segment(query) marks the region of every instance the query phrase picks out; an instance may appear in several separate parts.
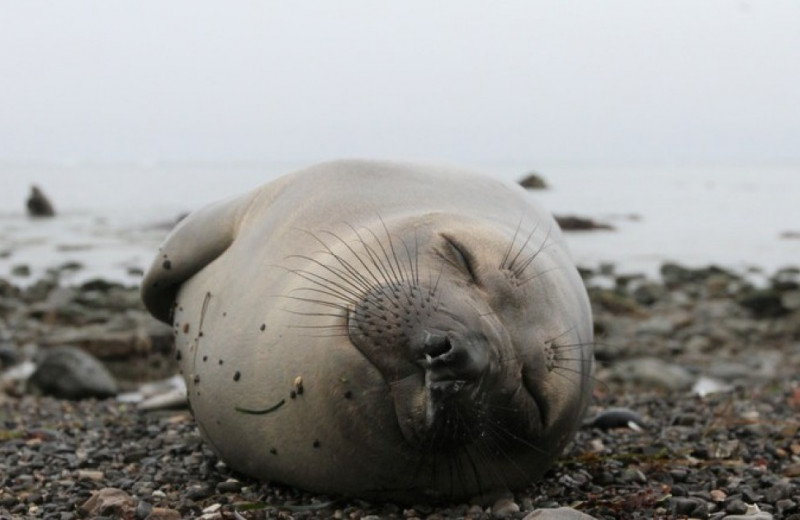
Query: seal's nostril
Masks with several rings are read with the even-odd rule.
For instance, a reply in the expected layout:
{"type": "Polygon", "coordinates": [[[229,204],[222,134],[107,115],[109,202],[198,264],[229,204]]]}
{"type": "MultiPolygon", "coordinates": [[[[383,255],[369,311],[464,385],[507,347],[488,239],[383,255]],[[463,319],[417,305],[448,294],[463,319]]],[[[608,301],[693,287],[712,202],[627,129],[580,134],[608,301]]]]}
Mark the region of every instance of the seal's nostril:
{"type": "Polygon", "coordinates": [[[453,347],[448,336],[437,336],[429,335],[425,341],[425,348],[424,350],[426,357],[433,358],[435,359],[444,355],[451,351],[453,347]]]}

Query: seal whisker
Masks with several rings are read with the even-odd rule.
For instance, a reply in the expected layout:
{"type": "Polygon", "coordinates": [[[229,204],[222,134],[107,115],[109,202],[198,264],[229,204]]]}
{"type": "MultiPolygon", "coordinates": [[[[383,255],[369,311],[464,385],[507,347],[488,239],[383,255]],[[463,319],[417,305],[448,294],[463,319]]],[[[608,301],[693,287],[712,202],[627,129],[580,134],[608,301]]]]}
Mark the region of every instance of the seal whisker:
{"type": "MultiPolygon", "coordinates": [[[[341,305],[341,304],[324,300],[287,295],[281,295],[282,298],[305,302],[308,303],[312,303],[321,305],[337,309],[345,312],[349,312],[349,307],[341,305]]],[[[284,309],[288,312],[301,315],[315,315],[312,313],[304,313],[300,311],[293,311],[289,309],[284,309]]]]}
{"type": "MultiPolygon", "coordinates": [[[[309,261],[317,265],[347,284],[351,287],[348,291],[357,296],[358,296],[363,288],[354,282],[353,279],[344,276],[344,274],[329,266],[309,257],[301,255],[293,255],[288,258],[297,258],[309,261]]],[[[340,283],[330,280],[323,276],[306,269],[286,269],[290,272],[296,274],[302,274],[313,277],[319,280],[323,280],[344,290],[346,288],[340,283]]]]}
{"type": "Polygon", "coordinates": [[[521,278],[519,282],[521,285],[525,285],[530,282],[536,279],[552,272],[561,270],[561,267],[555,267],[542,271],[537,272],[533,274],[526,278],[521,278]]]}
{"type": "Polygon", "coordinates": [[[302,292],[307,292],[327,296],[351,305],[354,303],[351,299],[338,293],[328,290],[324,288],[312,287],[301,287],[291,290],[290,294],[302,292]]]}
{"type": "Polygon", "coordinates": [[[357,229],[347,224],[355,234],[363,249],[373,264],[375,268],[381,275],[383,279],[376,282],[380,285],[389,285],[400,284],[399,279],[392,279],[391,274],[376,251],[365,241],[363,237],[357,229]]]}
{"type": "Polygon", "coordinates": [[[518,235],[521,229],[525,216],[524,212],[520,217],[520,218],[514,233],[503,256],[499,265],[500,269],[506,268],[507,262],[512,251],[518,235]]]}
{"type": "Polygon", "coordinates": [[[581,370],[568,367],[558,366],[554,366],[550,372],[551,373],[559,377],[564,381],[573,385],[580,385],[582,379],[585,375],[581,370]],[[575,374],[581,377],[574,377],[575,374]]]}
{"type": "Polygon", "coordinates": [[[572,324],[572,326],[568,328],[561,333],[553,337],[548,339],[546,342],[552,345],[555,341],[561,338],[574,331],[576,326],[572,324]]]}
{"type": "Polygon", "coordinates": [[[568,350],[582,350],[588,347],[604,346],[603,344],[598,342],[581,342],[583,343],[563,344],[556,344],[554,343],[550,346],[555,350],[559,351],[568,350]]]}
{"type": "MultiPolygon", "coordinates": [[[[414,267],[411,271],[416,273],[416,284],[419,285],[420,283],[419,274],[420,276],[419,261],[419,252],[418,233],[415,227],[414,232],[414,267]]],[[[403,242],[405,247],[408,253],[408,247],[404,240],[403,242]]]]}
{"type": "MultiPolygon", "coordinates": [[[[529,477],[528,473],[523,469],[511,454],[506,451],[499,441],[501,440],[496,433],[492,433],[492,434],[497,442],[492,442],[491,447],[493,447],[495,451],[495,455],[498,455],[505,459],[514,470],[521,476],[527,480],[529,477]]],[[[498,480],[503,483],[504,487],[508,487],[507,483],[510,479],[496,468],[495,472],[499,478],[498,480]]],[[[492,449],[488,446],[487,444],[487,449],[492,449]]]]}
{"type": "Polygon", "coordinates": [[[310,273],[305,273],[302,271],[291,271],[296,275],[318,286],[319,287],[304,287],[295,289],[290,292],[295,292],[299,290],[316,291],[340,298],[342,300],[353,303],[360,298],[360,294],[354,292],[336,283],[318,275],[314,275],[310,273]]]}
{"type": "MultiPolygon", "coordinates": [[[[393,238],[387,226],[382,217],[378,215],[379,220],[385,232],[387,238],[389,242],[389,247],[391,251],[394,262],[403,279],[406,280],[413,280],[413,271],[410,276],[404,272],[402,265],[399,259],[395,249],[394,242],[393,238]]],[[[378,240],[376,235],[376,240],[378,240]]]]}
{"type": "Polygon", "coordinates": [[[534,235],[539,228],[538,222],[527,236],[525,240],[521,245],[519,249],[515,255],[504,267],[509,270],[513,272],[517,272],[515,265],[517,261],[522,253],[526,248],[531,241],[534,235]]]}
{"type": "MultiPolygon", "coordinates": [[[[326,253],[334,258],[349,274],[355,280],[360,281],[363,288],[367,290],[372,286],[368,278],[361,274],[358,269],[340,255],[336,254],[327,243],[326,243],[314,234],[309,231],[303,230],[313,238],[318,243],[323,247],[326,253]]],[[[320,232],[330,235],[340,242],[354,254],[354,256],[358,257],[352,249],[348,247],[348,244],[334,233],[326,230],[320,232]]]]}
{"type": "MultiPolygon", "coordinates": [[[[362,229],[371,235],[374,240],[383,254],[383,258],[381,259],[376,250],[375,254],[379,256],[378,257],[388,276],[395,284],[400,285],[405,276],[399,270],[395,270],[395,265],[392,259],[389,255],[382,241],[373,230],[367,227],[363,227],[362,229]]],[[[390,247],[394,253],[391,243],[391,237],[389,237],[390,247]]]]}
{"type": "MultiPolygon", "coordinates": [[[[484,456],[481,450],[485,447],[483,438],[482,431],[477,431],[479,426],[471,427],[470,422],[464,418],[460,413],[458,417],[461,423],[461,427],[467,432],[468,436],[474,442],[465,446],[464,452],[471,469],[474,476],[477,487],[478,495],[482,495],[487,488],[484,485],[478,465],[470,452],[470,446],[474,447],[477,457],[484,459],[485,464],[479,465],[482,467],[487,467],[493,474],[496,470],[495,465],[492,463],[490,458],[484,456]]],[[[478,425],[483,424],[479,422],[478,425]]]]}
{"type": "MultiPolygon", "coordinates": [[[[349,243],[334,233],[329,231],[324,231],[333,237],[337,240],[357,259],[359,263],[374,281],[368,281],[368,285],[370,288],[382,285],[381,279],[379,278],[367,264],[359,253],[355,251],[349,243]]],[[[348,223],[345,223],[353,232],[357,234],[353,226],[348,223]]]]}
{"type": "Polygon", "coordinates": [[[517,276],[522,276],[521,275],[525,270],[546,247],[549,247],[549,239],[551,235],[553,227],[551,223],[543,240],[539,247],[519,266],[514,270],[517,276]]]}
{"type": "MultiPolygon", "coordinates": [[[[523,446],[538,453],[545,455],[554,455],[541,447],[535,445],[511,431],[500,423],[500,421],[492,420],[485,423],[493,433],[504,436],[512,442],[523,446]]],[[[498,436],[499,440],[502,437],[498,436]]]]}

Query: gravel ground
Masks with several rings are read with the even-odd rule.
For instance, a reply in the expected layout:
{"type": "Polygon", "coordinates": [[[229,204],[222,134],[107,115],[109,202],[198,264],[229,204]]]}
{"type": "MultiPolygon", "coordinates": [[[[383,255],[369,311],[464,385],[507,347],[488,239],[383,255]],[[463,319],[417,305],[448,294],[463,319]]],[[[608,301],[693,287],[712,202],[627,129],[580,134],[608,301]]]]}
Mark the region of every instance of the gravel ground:
{"type": "MultiPolygon", "coordinates": [[[[211,518],[360,518],[372,515],[384,518],[523,518],[535,509],[568,506],[598,518],[722,518],[750,514],[750,518],[800,518],[800,303],[796,269],[774,274],[765,287],[755,287],[740,276],[718,269],[694,270],[666,265],[659,282],[614,274],[585,273],[593,301],[598,339],[597,383],[589,418],[566,453],[544,479],[515,494],[513,502],[485,508],[468,504],[383,504],[313,495],[285,487],[261,483],[230,471],[202,442],[188,411],[140,412],[135,405],[109,400],[70,401],[31,395],[12,385],[0,394],[0,518],[211,518]],[[715,392],[699,396],[699,382],[710,383],[715,392]],[[624,427],[628,419],[636,419],[644,428],[624,427]]],[[[48,291],[35,303],[22,291],[6,291],[0,314],[6,343],[20,347],[42,340],[64,321],[40,310],[48,291]],[[50,329],[40,323],[49,315],[50,329]],[[36,307],[34,315],[24,311],[36,307]]],[[[75,301],[86,300],[86,291],[78,291],[75,301]]],[[[83,312],[71,308],[70,317],[83,312]]]]}

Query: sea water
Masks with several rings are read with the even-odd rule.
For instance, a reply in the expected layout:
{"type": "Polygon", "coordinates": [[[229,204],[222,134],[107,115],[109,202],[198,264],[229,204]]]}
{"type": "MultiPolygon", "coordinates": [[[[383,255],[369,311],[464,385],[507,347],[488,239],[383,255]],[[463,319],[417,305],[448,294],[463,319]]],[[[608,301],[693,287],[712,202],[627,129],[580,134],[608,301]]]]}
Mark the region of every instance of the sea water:
{"type": "MultiPolygon", "coordinates": [[[[549,184],[549,189],[531,191],[529,195],[557,215],[586,217],[613,226],[613,231],[568,232],[565,239],[578,265],[590,268],[613,263],[618,271],[657,276],[660,265],[668,261],[693,266],[714,264],[741,272],[759,270],[767,275],[782,267],[800,265],[800,165],[768,166],[588,166],[467,163],[463,164],[514,183],[534,167],[549,184]]],[[[0,165],[0,275],[22,286],[35,280],[48,270],[72,263],[83,267],[64,271],[65,281],[75,283],[99,277],[135,284],[156,253],[158,245],[179,216],[221,198],[239,194],[306,164],[298,163],[251,164],[152,164],[128,165],[67,164],[63,165],[0,165]],[[51,199],[59,215],[53,219],[29,219],[25,212],[25,203],[31,184],[38,184],[51,199]]]]}

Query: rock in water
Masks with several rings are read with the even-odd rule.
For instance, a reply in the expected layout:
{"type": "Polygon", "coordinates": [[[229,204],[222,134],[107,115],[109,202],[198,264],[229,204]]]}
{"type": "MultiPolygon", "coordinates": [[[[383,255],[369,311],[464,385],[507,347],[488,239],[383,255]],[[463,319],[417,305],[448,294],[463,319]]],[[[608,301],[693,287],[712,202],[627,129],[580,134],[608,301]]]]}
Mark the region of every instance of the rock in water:
{"type": "Polygon", "coordinates": [[[27,201],[27,206],[28,214],[33,217],[51,217],[55,215],[55,211],[51,202],[38,186],[34,185],[31,188],[31,193],[27,201]]]}
{"type": "Polygon", "coordinates": [[[98,398],[112,397],[118,393],[117,382],[101,362],[89,354],[78,348],[69,346],[60,346],[49,349],[36,370],[31,376],[29,383],[31,387],[45,394],[67,399],[98,398]]]}
{"type": "Polygon", "coordinates": [[[519,180],[519,183],[522,187],[530,190],[535,189],[545,189],[549,188],[542,176],[535,172],[529,172],[526,176],[519,180]]]}

